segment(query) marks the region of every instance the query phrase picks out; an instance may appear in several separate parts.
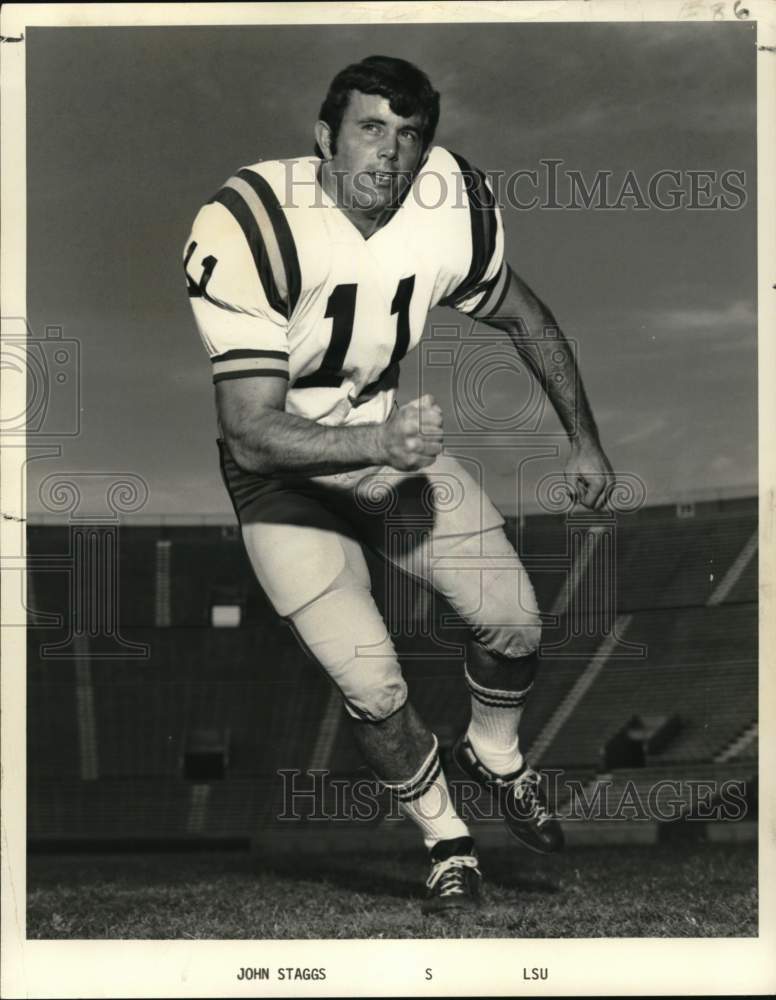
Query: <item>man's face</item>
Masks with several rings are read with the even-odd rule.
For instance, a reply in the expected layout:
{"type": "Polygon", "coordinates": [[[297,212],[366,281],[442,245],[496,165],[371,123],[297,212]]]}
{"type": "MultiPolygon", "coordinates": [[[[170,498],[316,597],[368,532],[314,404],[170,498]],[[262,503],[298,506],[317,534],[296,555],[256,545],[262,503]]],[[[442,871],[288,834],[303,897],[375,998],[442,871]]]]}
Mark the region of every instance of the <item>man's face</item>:
{"type": "Polygon", "coordinates": [[[380,211],[395,202],[406,189],[419,165],[422,154],[422,134],[423,118],[419,113],[404,119],[392,113],[388,99],[380,95],[369,95],[353,90],[336,139],[336,152],[332,155],[331,168],[336,177],[340,197],[344,206],[363,211],[375,210],[380,211]]]}

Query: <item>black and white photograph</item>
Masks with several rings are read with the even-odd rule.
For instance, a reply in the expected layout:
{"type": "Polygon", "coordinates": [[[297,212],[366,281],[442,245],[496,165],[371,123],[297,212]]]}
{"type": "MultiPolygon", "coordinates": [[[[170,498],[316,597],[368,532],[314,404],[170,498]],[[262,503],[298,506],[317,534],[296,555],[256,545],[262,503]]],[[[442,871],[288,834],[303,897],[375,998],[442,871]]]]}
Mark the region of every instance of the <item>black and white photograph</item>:
{"type": "Polygon", "coordinates": [[[2,365],[2,995],[9,997],[765,994],[775,991],[772,737],[773,495],[774,280],[773,173],[774,8],[762,2],[590,3],[7,5],[3,12],[2,365]]]}

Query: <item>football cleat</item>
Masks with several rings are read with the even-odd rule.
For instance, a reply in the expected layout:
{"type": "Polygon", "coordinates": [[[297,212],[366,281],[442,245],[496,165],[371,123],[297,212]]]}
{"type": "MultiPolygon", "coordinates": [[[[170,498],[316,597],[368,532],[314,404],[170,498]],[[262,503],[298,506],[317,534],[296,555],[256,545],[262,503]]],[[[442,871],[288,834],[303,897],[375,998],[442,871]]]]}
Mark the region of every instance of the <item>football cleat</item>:
{"type": "Polygon", "coordinates": [[[462,771],[487,788],[499,806],[507,829],[521,844],[538,853],[551,853],[561,850],[564,845],[564,835],[559,821],[549,812],[546,800],[540,784],[542,777],[525,763],[520,770],[500,776],[487,768],[477,756],[465,734],[457,741],[452,752],[453,758],[462,771]]]}
{"type": "Polygon", "coordinates": [[[426,882],[427,894],[421,908],[424,914],[429,914],[455,910],[475,909],[479,905],[481,876],[472,838],[468,837],[439,841],[431,851],[431,872],[426,882]]]}

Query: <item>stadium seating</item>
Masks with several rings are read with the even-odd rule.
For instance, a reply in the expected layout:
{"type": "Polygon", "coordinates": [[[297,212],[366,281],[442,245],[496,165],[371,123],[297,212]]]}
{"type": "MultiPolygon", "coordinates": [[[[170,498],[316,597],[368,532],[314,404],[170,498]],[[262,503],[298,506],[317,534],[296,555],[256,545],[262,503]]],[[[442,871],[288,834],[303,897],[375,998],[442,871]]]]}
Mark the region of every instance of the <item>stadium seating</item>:
{"type": "MultiPolygon", "coordinates": [[[[279,769],[307,769],[314,758],[339,775],[365,773],[331,683],[299,647],[287,626],[278,620],[255,581],[236,531],[228,526],[123,526],[118,533],[118,607],[111,655],[72,618],[72,535],[66,526],[34,525],[28,527],[30,625],[27,638],[29,829],[30,837],[249,837],[258,822],[271,822],[278,813],[279,769]],[[199,782],[184,779],[184,755],[194,733],[204,730],[223,735],[229,753],[224,779],[199,782]],[[220,629],[209,624],[213,601],[231,601],[240,606],[240,627],[220,629]],[[162,604],[168,625],[156,624],[162,604]],[[49,655],[58,644],[65,658],[49,655]]],[[[591,781],[603,770],[602,747],[633,716],[679,716],[680,730],[632,779],[644,784],[656,776],[750,776],[757,768],[757,557],[751,543],[758,522],[755,499],[696,504],[690,517],[678,517],[675,506],[647,508],[600,526],[616,558],[615,566],[589,565],[568,584],[572,548],[580,545],[581,526],[549,513],[506,522],[532,578],[547,624],[543,638],[543,662],[520,729],[523,746],[532,747],[546,733],[541,764],[591,781]],[[619,616],[628,626],[586,684],[581,684],[606,641],[606,616],[619,616]],[[590,597],[605,575],[616,582],[604,615],[590,597]],[[561,704],[569,709],[557,731],[546,728],[561,704]]],[[[469,716],[460,654],[438,657],[439,645],[422,629],[406,636],[385,600],[382,565],[370,557],[377,599],[394,631],[415,706],[446,748],[469,716]]],[[[437,606],[433,629],[447,642],[463,646],[465,631],[438,619],[450,610],[437,606]]],[[[419,624],[432,606],[415,590],[419,624]]],[[[618,789],[630,770],[615,773],[618,789]]]]}
{"type": "MultiPolygon", "coordinates": [[[[756,606],[752,605],[730,605],[722,607],[655,611],[634,615],[627,639],[640,642],[649,650],[645,660],[609,660],[543,758],[543,764],[572,766],[599,764],[604,743],[632,714],[679,714],[683,724],[679,737],[663,753],[663,760],[693,760],[710,759],[757,714],[756,606]]],[[[545,684],[543,676],[537,688],[545,684]]]]}

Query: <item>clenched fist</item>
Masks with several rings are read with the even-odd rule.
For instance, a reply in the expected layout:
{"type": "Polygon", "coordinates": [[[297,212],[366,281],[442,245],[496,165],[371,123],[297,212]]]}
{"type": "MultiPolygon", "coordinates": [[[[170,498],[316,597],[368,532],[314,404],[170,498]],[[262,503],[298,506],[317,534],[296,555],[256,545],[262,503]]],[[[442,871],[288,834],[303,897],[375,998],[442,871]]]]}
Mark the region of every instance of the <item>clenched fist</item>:
{"type": "Polygon", "coordinates": [[[382,450],[387,464],[400,471],[412,471],[431,465],[443,448],[443,429],[442,412],[431,395],[425,395],[393,411],[386,423],[380,428],[382,450]]]}

